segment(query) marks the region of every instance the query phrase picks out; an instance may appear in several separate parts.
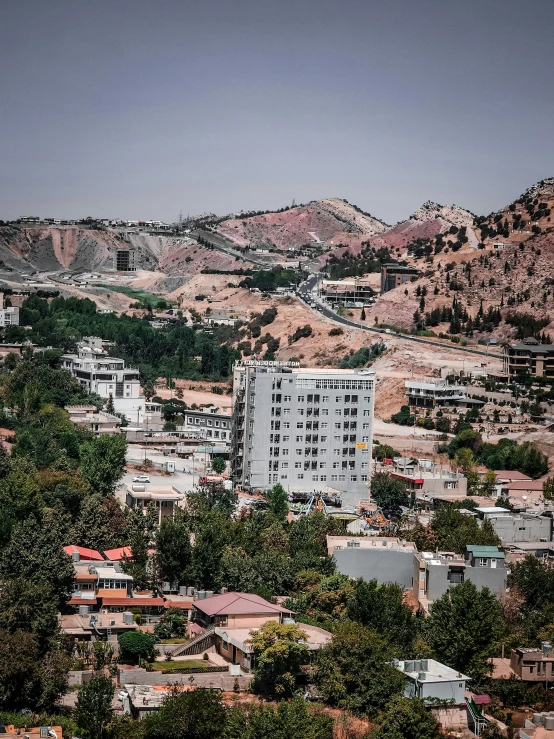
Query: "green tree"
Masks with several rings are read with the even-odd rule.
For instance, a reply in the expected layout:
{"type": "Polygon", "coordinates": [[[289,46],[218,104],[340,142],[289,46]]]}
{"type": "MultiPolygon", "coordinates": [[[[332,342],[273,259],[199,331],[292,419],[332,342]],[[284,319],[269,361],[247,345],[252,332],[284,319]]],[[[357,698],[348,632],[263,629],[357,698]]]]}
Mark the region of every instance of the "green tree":
{"type": "Polygon", "coordinates": [[[225,734],[225,739],[333,739],[333,720],[330,716],[310,711],[305,700],[298,696],[290,701],[281,701],[278,706],[264,705],[254,705],[247,709],[236,707],[229,712],[225,734]]]}
{"type": "Polygon", "coordinates": [[[0,579],[22,579],[30,583],[45,585],[51,589],[52,596],[59,607],[65,602],[71,590],[74,577],[74,570],[72,562],[63,549],[64,539],[56,514],[51,514],[39,521],[34,515],[14,527],[10,540],[0,560],[0,579]]]}
{"type": "Polygon", "coordinates": [[[178,509],[173,517],[167,517],[163,518],[156,537],[157,560],[160,576],[167,582],[185,585],[192,581],[193,577],[192,566],[192,548],[190,538],[190,522],[186,513],[178,509]]]}
{"type": "Polygon", "coordinates": [[[307,636],[296,624],[285,624],[269,621],[262,626],[259,630],[251,633],[250,641],[255,659],[255,671],[257,689],[264,693],[283,697],[292,694],[301,666],[309,662],[310,652],[306,644],[307,636]]]}
{"type": "Polygon", "coordinates": [[[278,483],[266,491],[265,497],[269,505],[269,510],[278,520],[282,520],[286,519],[289,510],[288,503],[288,497],[287,493],[281,484],[278,483]]]}
{"type": "Polygon", "coordinates": [[[149,634],[136,630],[121,634],[118,638],[121,655],[125,659],[129,658],[133,663],[142,659],[150,659],[154,657],[155,637],[149,634]]]}
{"type": "Polygon", "coordinates": [[[100,436],[81,446],[81,474],[93,492],[103,495],[112,493],[124,470],[126,459],[126,448],[127,444],[125,435],[119,434],[112,436],[100,436]]]}
{"type": "Polygon", "coordinates": [[[467,545],[476,544],[487,546],[498,546],[500,542],[489,521],[484,521],[482,527],[473,516],[465,515],[451,505],[447,504],[439,507],[435,512],[431,523],[436,546],[443,551],[451,551],[463,554],[467,545]]]}
{"type": "Polygon", "coordinates": [[[120,505],[113,495],[104,497],[99,494],[93,494],[86,497],[83,503],[80,514],[71,531],[71,540],[74,544],[91,548],[101,551],[126,545],[128,541],[128,524],[120,505]]]}
{"type": "Polygon", "coordinates": [[[405,652],[410,650],[418,631],[418,624],[411,608],[404,603],[404,592],[401,586],[393,584],[378,585],[377,580],[365,581],[359,578],[352,596],[349,600],[347,612],[349,618],[366,626],[373,629],[385,637],[389,643],[405,652]]]}
{"type": "Polygon", "coordinates": [[[58,627],[58,602],[50,586],[45,583],[35,583],[25,579],[7,579],[2,582],[2,595],[0,607],[0,628],[12,635],[19,631],[33,634],[36,639],[39,652],[44,653],[48,648],[52,637],[56,634],[58,627]]]}
{"type": "Polygon", "coordinates": [[[548,477],[543,483],[543,494],[546,500],[554,500],[554,477],[548,477]]]}
{"type": "Polygon", "coordinates": [[[212,460],[212,468],[215,473],[219,475],[223,474],[226,468],[226,464],[225,460],[221,457],[214,457],[212,460]]]}
{"type": "Polygon", "coordinates": [[[224,736],[227,714],[221,699],[221,694],[214,690],[202,689],[186,692],[180,692],[175,688],[164,701],[159,711],[147,717],[142,721],[143,739],[218,739],[224,736]]]}
{"type": "Polygon", "coordinates": [[[380,472],[374,475],[371,480],[371,496],[378,506],[385,511],[389,515],[398,517],[401,513],[401,507],[409,506],[409,495],[407,491],[405,483],[388,473],[380,472]]]}
{"type": "Polygon", "coordinates": [[[102,675],[94,675],[91,680],[80,688],[75,708],[75,720],[83,736],[87,739],[103,739],[106,729],[113,717],[112,703],[114,692],[114,686],[112,680],[102,675]]]}
{"type": "Polygon", "coordinates": [[[425,624],[425,630],[428,641],[438,660],[476,679],[482,678],[489,669],[487,661],[498,647],[503,630],[502,611],[498,601],[488,588],[478,589],[472,581],[468,580],[452,588],[431,605],[429,616],[425,624]]]}
{"type": "Polygon", "coordinates": [[[375,711],[382,710],[393,696],[401,692],[404,684],[404,676],[391,664],[392,650],[383,637],[375,631],[350,620],[337,625],[331,643],[318,651],[315,681],[325,702],[336,707],[353,711],[354,713],[372,715],[375,711]]]}
{"type": "Polygon", "coordinates": [[[425,706],[424,702],[418,698],[409,699],[402,696],[395,696],[388,705],[379,729],[372,735],[372,739],[441,739],[444,735],[440,732],[437,722],[425,706]]]}

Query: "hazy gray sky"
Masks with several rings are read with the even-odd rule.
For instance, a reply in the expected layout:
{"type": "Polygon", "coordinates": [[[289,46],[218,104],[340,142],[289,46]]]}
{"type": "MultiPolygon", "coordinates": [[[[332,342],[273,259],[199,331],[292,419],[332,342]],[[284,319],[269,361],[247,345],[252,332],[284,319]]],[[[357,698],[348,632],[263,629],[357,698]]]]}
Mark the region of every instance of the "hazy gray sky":
{"type": "Polygon", "coordinates": [[[0,27],[0,219],[22,215],[177,219],[178,214],[273,208],[323,197],[343,197],[391,223],[404,218],[428,199],[485,213],[505,205],[536,181],[554,174],[554,0],[275,0],[3,0],[0,27]]]}

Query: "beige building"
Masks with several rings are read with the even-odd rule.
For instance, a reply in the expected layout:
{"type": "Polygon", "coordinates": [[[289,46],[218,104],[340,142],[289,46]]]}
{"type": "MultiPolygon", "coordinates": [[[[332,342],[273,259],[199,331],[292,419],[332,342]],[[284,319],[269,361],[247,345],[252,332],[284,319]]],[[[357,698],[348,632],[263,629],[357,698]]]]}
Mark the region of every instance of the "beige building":
{"type": "Polygon", "coordinates": [[[145,513],[150,502],[155,503],[158,513],[158,520],[160,524],[163,518],[174,515],[175,509],[179,504],[186,497],[173,486],[163,486],[127,485],[126,505],[131,508],[142,508],[145,513]]]}
{"type": "Polygon", "coordinates": [[[80,405],[78,406],[66,406],[65,410],[69,413],[70,419],[75,425],[88,429],[96,435],[112,435],[120,432],[121,421],[120,418],[104,411],[97,411],[95,406],[80,405]]]}

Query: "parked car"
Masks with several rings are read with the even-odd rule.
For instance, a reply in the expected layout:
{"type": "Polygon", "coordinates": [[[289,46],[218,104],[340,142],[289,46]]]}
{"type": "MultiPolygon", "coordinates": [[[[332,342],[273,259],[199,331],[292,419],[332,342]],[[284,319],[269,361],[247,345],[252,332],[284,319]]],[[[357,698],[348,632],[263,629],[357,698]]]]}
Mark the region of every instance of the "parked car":
{"type": "Polygon", "coordinates": [[[135,483],[145,484],[150,483],[150,478],[146,475],[140,475],[133,478],[132,482],[135,483]]]}

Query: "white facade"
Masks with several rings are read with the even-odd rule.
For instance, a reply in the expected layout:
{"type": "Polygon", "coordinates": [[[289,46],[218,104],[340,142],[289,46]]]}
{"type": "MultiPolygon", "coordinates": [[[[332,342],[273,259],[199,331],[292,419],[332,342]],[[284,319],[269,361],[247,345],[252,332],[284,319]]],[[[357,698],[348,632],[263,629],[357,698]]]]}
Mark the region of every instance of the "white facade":
{"type": "Polygon", "coordinates": [[[140,423],[145,420],[145,399],[140,394],[139,373],[137,369],[125,368],[125,363],[123,359],[110,357],[104,348],[100,339],[92,338],[78,344],[78,354],[63,354],[60,360],[60,367],[69,371],[88,392],[95,393],[107,400],[112,397],[115,411],[124,415],[129,421],[140,423]]]}
{"type": "Polygon", "coordinates": [[[436,700],[452,701],[456,705],[464,705],[465,699],[466,681],[470,680],[469,677],[455,670],[432,659],[421,659],[423,660],[401,661],[396,660],[393,664],[406,677],[405,696],[409,698],[416,697],[429,702],[436,700]]]}
{"type": "Polygon", "coordinates": [[[285,363],[246,361],[236,363],[234,373],[231,463],[234,482],[247,490],[265,489],[279,482],[289,491],[323,492],[333,489],[356,496],[367,496],[371,459],[375,372],[368,370],[341,370],[302,368],[285,363]]]}

